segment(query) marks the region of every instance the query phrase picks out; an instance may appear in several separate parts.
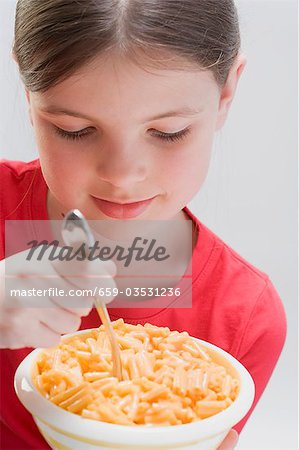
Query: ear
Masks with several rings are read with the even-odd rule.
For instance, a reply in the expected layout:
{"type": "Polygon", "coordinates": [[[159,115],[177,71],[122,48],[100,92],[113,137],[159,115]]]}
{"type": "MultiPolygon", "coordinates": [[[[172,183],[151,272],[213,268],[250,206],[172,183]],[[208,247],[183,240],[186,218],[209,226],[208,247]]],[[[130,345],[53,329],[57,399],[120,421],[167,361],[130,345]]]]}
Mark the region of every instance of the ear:
{"type": "Polygon", "coordinates": [[[30,97],[30,93],[29,93],[28,89],[25,88],[25,93],[27,101],[30,107],[30,101],[31,101],[30,97]]]}
{"type": "Polygon", "coordinates": [[[231,104],[233,100],[240,77],[246,65],[247,60],[244,54],[239,54],[235,60],[234,64],[231,68],[225,84],[221,89],[216,125],[215,130],[216,131],[222,128],[226,120],[231,104]]]}
{"type": "Polygon", "coordinates": [[[14,43],[13,46],[11,50],[11,56],[16,63],[18,64],[17,58],[14,50],[14,43]]]}

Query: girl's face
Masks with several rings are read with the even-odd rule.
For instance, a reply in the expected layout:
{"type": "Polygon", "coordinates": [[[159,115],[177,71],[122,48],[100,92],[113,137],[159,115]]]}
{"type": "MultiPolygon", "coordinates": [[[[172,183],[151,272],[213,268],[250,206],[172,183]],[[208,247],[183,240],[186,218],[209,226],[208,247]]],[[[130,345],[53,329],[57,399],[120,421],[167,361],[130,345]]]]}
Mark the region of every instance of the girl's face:
{"type": "Polygon", "coordinates": [[[242,61],[236,64],[231,76],[223,90],[219,89],[210,72],[164,70],[146,71],[129,61],[110,56],[106,59],[100,58],[71,77],[44,93],[27,92],[31,119],[35,132],[43,174],[49,188],[48,207],[50,218],[61,218],[61,214],[73,208],[79,208],[88,219],[160,219],[183,218],[182,209],[200,189],[206,177],[211,155],[214,132],[223,125],[241,71],[242,61]]]}

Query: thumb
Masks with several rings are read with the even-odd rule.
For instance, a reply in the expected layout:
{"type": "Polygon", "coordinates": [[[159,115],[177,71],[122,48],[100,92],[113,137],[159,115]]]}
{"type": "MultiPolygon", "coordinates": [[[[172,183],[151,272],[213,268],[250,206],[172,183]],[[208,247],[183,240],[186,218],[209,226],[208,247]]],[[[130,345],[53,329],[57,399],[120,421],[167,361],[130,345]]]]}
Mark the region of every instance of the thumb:
{"type": "Polygon", "coordinates": [[[231,429],[225,438],[220,445],[217,450],[233,450],[236,446],[238,442],[238,434],[235,429],[231,429]]]}

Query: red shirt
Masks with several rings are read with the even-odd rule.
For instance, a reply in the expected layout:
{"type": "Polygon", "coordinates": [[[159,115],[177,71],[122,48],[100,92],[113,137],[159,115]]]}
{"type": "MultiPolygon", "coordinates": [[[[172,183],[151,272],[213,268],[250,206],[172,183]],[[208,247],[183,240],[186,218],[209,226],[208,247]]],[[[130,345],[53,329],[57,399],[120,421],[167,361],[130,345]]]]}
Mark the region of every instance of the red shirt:
{"type": "MultiPolygon", "coordinates": [[[[286,318],[282,303],[268,276],[247,262],[212,232],[185,208],[186,212],[198,228],[198,239],[192,255],[192,308],[188,309],[173,308],[155,309],[109,309],[112,320],[122,317],[126,322],[134,324],[149,322],[158,326],[167,326],[172,330],[187,331],[191,335],[210,342],[229,352],[247,368],[254,380],[256,389],[254,404],[245,418],[233,428],[240,432],[264,390],[267,384],[284,345],[286,330],[286,318]]],[[[46,205],[47,187],[40,168],[39,159],[29,163],[4,161],[0,165],[0,178],[1,182],[0,203],[1,212],[0,259],[4,259],[4,223],[6,219],[23,220],[48,220],[46,205]]],[[[30,415],[23,407],[15,395],[13,385],[14,372],[22,360],[32,349],[25,348],[18,350],[1,350],[1,449],[49,449],[36,427],[30,415]]],[[[99,319],[94,309],[88,316],[83,318],[81,329],[99,327],[99,319]]]]}

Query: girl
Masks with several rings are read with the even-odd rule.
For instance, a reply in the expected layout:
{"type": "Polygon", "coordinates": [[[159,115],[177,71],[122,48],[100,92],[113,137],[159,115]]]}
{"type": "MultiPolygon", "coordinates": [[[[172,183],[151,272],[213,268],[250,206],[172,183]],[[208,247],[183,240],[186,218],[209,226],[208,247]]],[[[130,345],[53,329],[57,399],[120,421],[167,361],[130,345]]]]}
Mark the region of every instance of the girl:
{"type": "MultiPolygon", "coordinates": [[[[112,320],[121,317],[128,323],[150,323],[182,331],[215,344],[232,354],[249,370],[255,382],[256,392],[253,407],[222,445],[221,450],[234,448],[236,432],[240,432],[257,403],[271,375],[284,344],[286,329],[285,313],[280,299],[268,276],[251,265],[224,243],[197,219],[186,206],[202,186],[208,171],[214,135],[224,124],[246,61],[240,50],[240,38],[237,14],[233,0],[43,0],[19,0],[17,5],[13,54],[25,87],[31,122],[34,128],[40,159],[28,163],[4,161],[1,166],[1,178],[4,183],[1,202],[1,260],[6,257],[4,249],[4,221],[61,219],[68,210],[78,207],[88,219],[104,220],[108,219],[139,220],[168,219],[193,220],[192,286],[192,309],[162,308],[110,309],[112,320]]],[[[34,346],[51,345],[57,336],[79,327],[79,317],[89,312],[91,305],[86,305],[86,312],[62,309],[54,298],[52,315],[19,310],[9,314],[2,301],[2,361],[2,409],[1,413],[3,448],[39,449],[48,447],[39,434],[31,418],[17,400],[12,386],[15,368],[34,346]],[[32,336],[18,323],[29,319],[38,336],[32,336]]],[[[81,329],[99,326],[96,314],[93,309],[82,321],[81,329]]]]}

